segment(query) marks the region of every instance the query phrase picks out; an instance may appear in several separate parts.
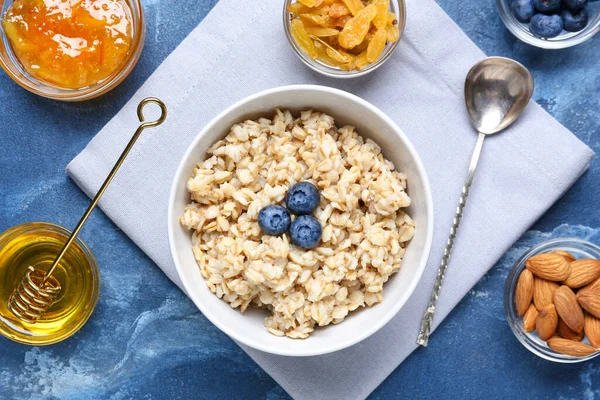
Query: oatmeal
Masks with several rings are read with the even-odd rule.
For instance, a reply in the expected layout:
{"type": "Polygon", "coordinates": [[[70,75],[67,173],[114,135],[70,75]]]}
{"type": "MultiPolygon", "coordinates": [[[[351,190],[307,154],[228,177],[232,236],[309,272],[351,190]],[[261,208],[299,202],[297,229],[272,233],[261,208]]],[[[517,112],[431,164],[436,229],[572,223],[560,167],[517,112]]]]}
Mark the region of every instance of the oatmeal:
{"type": "Polygon", "coordinates": [[[264,320],[268,331],[275,335],[306,339],[319,326],[342,322],[347,315],[360,307],[373,306],[383,300],[383,285],[401,266],[406,244],[415,234],[415,222],[401,209],[409,206],[411,201],[406,192],[406,176],[384,157],[379,146],[371,140],[363,140],[352,126],[337,128],[331,116],[311,110],[303,111],[297,119],[288,111],[276,110],[273,120],[263,118],[234,125],[224,139],[217,142],[208,150],[208,158],[198,164],[187,184],[192,200],[180,220],[183,226],[192,231],[193,252],[208,287],[217,296],[243,312],[250,306],[264,308],[271,314],[264,320]],[[270,236],[263,233],[258,225],[258,214],[264,207],[274,204],[283,205],[287,190],[300,181],[312,182],[321,192],[320,202],[313,214],[322,226],[322,236],[317,248],[306,250],[291,244],[288,235],[270,236]]]}

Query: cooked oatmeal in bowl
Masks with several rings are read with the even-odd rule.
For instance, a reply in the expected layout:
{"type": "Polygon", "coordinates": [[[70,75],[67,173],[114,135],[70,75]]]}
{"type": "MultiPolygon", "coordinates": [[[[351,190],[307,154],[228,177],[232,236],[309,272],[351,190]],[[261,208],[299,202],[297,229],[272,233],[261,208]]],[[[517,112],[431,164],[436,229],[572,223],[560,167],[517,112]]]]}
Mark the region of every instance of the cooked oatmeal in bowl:
{"type": "Polygon", "coordinates": [[[398,314],[416,288],[428,259],[433,234],[433,205],[427,175],[418,154],[406,135],[385,113],[364,100],[344,91],[316,85],[298,85],[273,88],[242,99],[207,122],[202,112],[192,118],[205,127],[197,134],[181,130],[176,136],[186,147],[174,177],[169,200],[167,226],[174,268],[167,273],[186,293],[206,318],[238,343],[263,352],[286,356],[313,356],[334,352],[351,346],[371,336],[394,318],[394,327],[410,326],[409,313],[398,314]]]}
{"type": "Polygon", "coordinates": [[[198,163],[186,185],[192,199],[180,219],[181,224],[192,232],[192,250],[206,284],[212,293],[243,312],[250,306],[269,310],[264,324],[271,334],[298,339],[307,338],[317,326],[341,323],[348,314],[362,307],[370,307],[384,300],[384,283],[401,268],[407,245],[415,233],[415,223],[403,209],[410,206],[406,176],[384,157],[379,146],[370,139],[363,139],[353,126],[337,127],[333,117],[325,113],[309,109],[295,115],[285,109],[276,109],[271,119],[261,118],[232,125],[229,133],[210,147],[204,160],[198,163]],[[310,250],[292,244],[287,234],[273,237],[262,232],[258,220],[260,210],[272,204],[283,204],[290,187],[307,180],[320,190],[320,202],[312,214],[322,226],[322,236],[318,246],[310,250]]]}

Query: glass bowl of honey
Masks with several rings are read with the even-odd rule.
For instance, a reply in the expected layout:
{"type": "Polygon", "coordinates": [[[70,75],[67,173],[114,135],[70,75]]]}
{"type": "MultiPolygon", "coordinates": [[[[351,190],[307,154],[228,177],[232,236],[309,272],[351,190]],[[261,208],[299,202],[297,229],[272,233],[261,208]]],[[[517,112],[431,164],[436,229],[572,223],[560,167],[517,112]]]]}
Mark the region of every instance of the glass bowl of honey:
{"type": "Polygon", "coordinates": [[[141,0],[0,0],[1,15],[0,36],[0,65],[13,80],[25,89],[44,97],[64,101],[81,101],[91,99],[106,93],[122,82],[133,69],[142,52],[145,36],[145,26],[141,0]]]}
{"type": "Polygon", "coordinates": [[[97,264],[87,245],[78,237],[74,241],[57,267],[53,275],[60,284],[60,292],[55,303],[49,308],[42,319],[32,323],[25,322],[9,309],[9,299],[22,280],[30,266],[40,270],[48,270],[70,235],[69,231],[57,225],[40,222],[32,222],[13,227],[0,235],[0,334],[16,342],[37,346],[57,343],[73,335],[87,322],[96,306],[99,297],[100,279],[97,264]]]}

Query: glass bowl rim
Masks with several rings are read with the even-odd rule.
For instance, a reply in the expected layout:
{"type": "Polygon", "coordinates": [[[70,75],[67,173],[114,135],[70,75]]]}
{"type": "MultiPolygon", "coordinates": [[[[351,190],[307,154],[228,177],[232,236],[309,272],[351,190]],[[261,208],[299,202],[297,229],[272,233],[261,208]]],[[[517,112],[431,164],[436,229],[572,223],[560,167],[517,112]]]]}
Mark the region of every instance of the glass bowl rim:
{"type": "MultiPolygon", "coordinates": [[[[11,57],[5,57],[3,53],[13,52],[7,39],[0,38],[2,52],[0,52],[0,66],[11,79],[20,86],[32,93],[47,98],[67,102],[75,102],[89,100],[105,94],[119,85],[132,71],[140,58],[144,46],[146,33],[145,17],[141,0],[125,0],[130,5],[132,12],[132,30],[134,37],[130,51],[120,67],[100,83],[79,89],[63,89],[49,85],[27,73],[20,65],[16,65],[11,57]],[[12,69],[17,69],[17,73],[12,69]]],[[[13,0],[0,0],[0,10],[6,4],[12,3],[13,0]]],[[[4,36],[3,29],[0,25],[1,36],[4,36]]]]}
{"type": "Polygon", "coordinates": [[[288,41],[294,52],[304,64],[314,71],[329,77],[343,79],[353,78],[363,76],[377,69],[387,61],[395,51],[403,36],[405,30],[407,17],[405,0],[389,0],[396,4],[400,13],[398,20],[398,27],[400,31],[399,37],[397,41],[391,44],[384,50],[385,52],[376,62],[371,64],[367,67],[360,71],[344,71],[335,67],[328,66],[310,58],[299,48],[291,34],[290,27],[290,13],[287,7],[298,0],[285,0],[283,3],[283,24],[285,33],[288,41]]]}
{"type": "Polygon", "coordinates": [[[534,255],[559,250],[568,250],[569,246],[572,248],[581,249],[594,254],[600,259],[600,246],[585,240],[577,238],[555,238],[540,243],[530,248],[521,255],[510,269],[507,276],[504,291],[504,309],[507,320],[511,330],[518,341],[527,349],[534,354],[542,358],[553,362],[562,363],[576,363],[590,360],[600,355],[600,349],[591,355],[580,357],[561,354],[554,351],[547,346],[543,346],[530,337],[530,333],[527,333],[522,329],[521,318],[517,316],[514,301],[514,294],[519,275],[525,268],[525,261],[534,255]]]}

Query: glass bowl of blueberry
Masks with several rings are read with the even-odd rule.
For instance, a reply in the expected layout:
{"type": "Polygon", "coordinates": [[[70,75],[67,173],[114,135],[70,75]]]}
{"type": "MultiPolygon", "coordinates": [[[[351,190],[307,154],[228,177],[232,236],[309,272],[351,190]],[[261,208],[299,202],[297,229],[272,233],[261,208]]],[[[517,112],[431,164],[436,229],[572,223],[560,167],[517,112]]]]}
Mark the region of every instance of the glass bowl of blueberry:
{"type": "Polygon", "coordinates": [[[540,48],[551,49],[558,49],[570,47],[581,43],[593,37],[600,29],[600,0],[497,0],[498,8],[502,19],[507,28],[519,39],[529,44],[540,48]]]}

